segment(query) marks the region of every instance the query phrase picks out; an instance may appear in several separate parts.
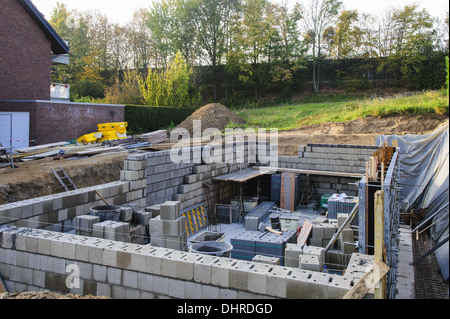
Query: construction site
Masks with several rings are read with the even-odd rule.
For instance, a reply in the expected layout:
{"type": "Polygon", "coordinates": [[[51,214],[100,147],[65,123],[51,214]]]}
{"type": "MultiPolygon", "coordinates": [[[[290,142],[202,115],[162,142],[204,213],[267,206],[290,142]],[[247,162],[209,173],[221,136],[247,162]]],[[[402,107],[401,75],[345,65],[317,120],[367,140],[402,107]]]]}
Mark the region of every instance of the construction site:
{"type": "MultiPolygon", "coordinates": [[[[448,122],[426,135],[379,135],[373,145],[308,143],[296,145],[297,156],[284,156],[276,138],[240,138],[238,134],[224,141],[211,143],[210,138],[181,145],[173,140],[173,131],[159,131],[133,137],[126,134],[126,123],[100,124],[98,132],[80,137],[77,144],[59,143],[16,150],[14,154],[4,151],[4,168],[0,170],[0,180],[4,205],[0,206],[0,294],[4,297],[41,292],[119,299],[378,299],[448,298],[448,122]],[[28,195],[24,185],[14,188],[13,178],[28,166],[43,178],[41,185],[30,182],[28,195]]],[[[193,121],[205,119],[209,113],[204,108],[179,126],[190,134],[193,121]]]]}

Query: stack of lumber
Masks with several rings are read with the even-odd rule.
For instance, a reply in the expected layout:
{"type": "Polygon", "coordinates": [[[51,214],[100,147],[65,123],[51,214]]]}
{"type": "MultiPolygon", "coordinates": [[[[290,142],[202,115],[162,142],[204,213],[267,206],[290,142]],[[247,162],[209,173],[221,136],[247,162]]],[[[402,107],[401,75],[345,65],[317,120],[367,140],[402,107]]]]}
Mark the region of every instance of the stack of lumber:
{"type": "Polygon", "coordinates": [[[102,144],[83,144],[71,145],[67,142],[61,142],[42,145],[19,149],[15,150],[13,157],[15,161],[20,161],[24,162],[37,160],[47,158],[52,158],[56,160],[72,157],[91,156],[99,154],[123,152],[130,150],[137,149],[144,150],[148,149],[153,145],[168,141],[167,131],[157,131],[144,134],[138,137],[131,137],[124,139],[103,142],[102,144]]]}
{"type": "Polygon", "coordinates": [[[161,130],[159,131],[153,132],[144,134],[140,136],[140,138],[147,141],[153,143],[151,144],[156,144],[165,143],[169,141],[167,131],[165,130],[161,130]]]}

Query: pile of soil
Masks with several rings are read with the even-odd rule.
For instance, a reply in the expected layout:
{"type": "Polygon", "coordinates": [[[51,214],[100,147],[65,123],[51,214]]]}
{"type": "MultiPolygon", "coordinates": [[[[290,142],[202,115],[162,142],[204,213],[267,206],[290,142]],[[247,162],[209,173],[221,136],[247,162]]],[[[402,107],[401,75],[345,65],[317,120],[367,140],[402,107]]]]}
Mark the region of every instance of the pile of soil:
{"type": "Polygon", "coordinates": [[[68,294],[64,295],[47,291],[43,291],[41,292],[25,292],[21,293],[17,292],[13,293],[6,293],[0,294],[0,299],[35,299],[42,300],[49,299],[47,300],[60,299],[67,299],[65,300],[74,299],[111,299],[107,297],[99,297],[91,295],[83,296],[78,295],[74,294],[68,294]]]}
{"type": "Polygon", "coordinates": [[[201,108],[183,122],[176,128],[183,128],[189,131],[190,134],[193,135],[193,120],[201,120],[201,128],[202,132],[209,128],[215,128],[222,131],[226,128],[229,123],[244,124],[247,122],[235,114],[229,109],[223,105],[218,103],[212,103],[214,104],[209,104],[201,108]]]}

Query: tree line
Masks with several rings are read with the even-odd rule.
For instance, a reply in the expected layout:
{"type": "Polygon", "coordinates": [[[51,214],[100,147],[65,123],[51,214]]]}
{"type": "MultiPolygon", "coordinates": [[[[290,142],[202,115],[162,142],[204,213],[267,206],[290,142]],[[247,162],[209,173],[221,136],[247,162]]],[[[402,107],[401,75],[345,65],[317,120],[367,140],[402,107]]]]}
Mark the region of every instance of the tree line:
{"type": "MultiPolygon", "coordinates": [[[[449,17],[447,12],[444,17],[434,17],[414,3],[395,9],[388,9],[380,16],[344,8],[342,2],[335,0],[311,0],[293,5],[275,3],[269,0],[155,0],[149,7],[137,10],[132,19],[125,25],[114,23],[97,11],[80,12],[58,3],[53,10],[49,21],[63,39],[68,41],[71,49],[69,66],[54,67],[52,81],[71,84],[74,99],[86,97],[104,99],[108,102],[132,104],[146,103],[144,97],[157,82],[158,76],[166,76],[164,85],[183,86],[184,93],[178,87],[169,90],[191,95],[179,104],[187,107],[200,101],[199,95],[206,87],[198,79],[202,70],[208,73],[207,85],[212,88],[209,98],[216,100],[224,97],[219,92],[221,87],[228,85],[227,98],[238,95],[240,91],[251,92],[246,98],[259,99],[261,89],[276,87],[287,97],[301,86],[302,73],[307,72],[315,92],[319,92],[323,85],[324,68],[332,61],[363,60],[362,66],[372,65],[371,70],[395,84],[405,80],[411,89],[439,88],[445,80],[445,58],[448,54],[449,17]],[[166,78],[170,72],[184,79],[189,76],[189,85],[166,78]],[[177,73],[169,70],[182,70],[177,73]]],[[[362,72],[362,68],[343,67],[339,65],[334,71],[337,78],[348,84],[370,75],[362,72]]]]}

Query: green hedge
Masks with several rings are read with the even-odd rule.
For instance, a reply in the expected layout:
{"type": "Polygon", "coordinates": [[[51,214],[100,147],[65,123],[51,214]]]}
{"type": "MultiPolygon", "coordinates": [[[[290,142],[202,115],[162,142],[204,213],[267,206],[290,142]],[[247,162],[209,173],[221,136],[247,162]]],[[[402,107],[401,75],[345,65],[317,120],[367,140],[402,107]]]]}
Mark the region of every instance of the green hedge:
{"type": "Polygon", "coordinates": [[[139,134],[151,132],[170,127],[174,125],[177,126],[194,113],[195,109],[193,108],[184,108],[162,107],[136,106],[134,105],[127,105],[125,108],[125,121],[128,122],[128,126],[127,131],[135,134],[139,134]]]}

